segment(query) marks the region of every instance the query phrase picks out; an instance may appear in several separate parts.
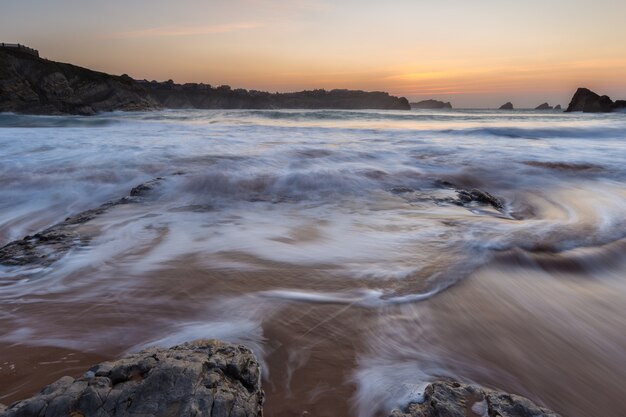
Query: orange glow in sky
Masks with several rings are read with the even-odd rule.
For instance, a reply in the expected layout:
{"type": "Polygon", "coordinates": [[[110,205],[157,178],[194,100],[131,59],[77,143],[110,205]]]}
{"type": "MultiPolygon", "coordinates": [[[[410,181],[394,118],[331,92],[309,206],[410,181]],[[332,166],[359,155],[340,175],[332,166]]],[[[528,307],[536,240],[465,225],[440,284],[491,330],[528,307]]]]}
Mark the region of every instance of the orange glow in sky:
{"type": "Polygon", "coordinates": [[[585,86],[616,98],[626,98],[626,2],[610,0],[583,1],[575,0],[528,1],[456,0],[426,1],[418,0],[362,1],[291,0],[256,0],[155,2],[146,0],[129,0],[124,2],[4,0],[0,8],[0,41],[23,43],[38,49],[44,57],[117,74],[127,73],[135,78],[192,82],[274,91],[290,91],[315,88],[348,88],[385,91],[414,100],[433,98],[452,102],[455,107],[494,107],[511,100],[517,107],[529,107],[545,102],[566,105],[576,87],[585,86]]]}

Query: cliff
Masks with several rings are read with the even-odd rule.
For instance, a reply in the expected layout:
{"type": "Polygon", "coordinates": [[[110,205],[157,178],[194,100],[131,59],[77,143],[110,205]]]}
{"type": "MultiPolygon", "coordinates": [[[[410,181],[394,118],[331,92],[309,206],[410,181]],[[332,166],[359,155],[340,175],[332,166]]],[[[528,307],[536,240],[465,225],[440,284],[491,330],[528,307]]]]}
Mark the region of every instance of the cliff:
{"type": "Polygon", "coordinates": [[[192,83],[184,84],[177,84],[172,81],[162,82],[149,82],[144,80],[139,82],[159,104],[165,108],[226,109],[372,109],[405,110],[411,109],[407,99],[395,97],[383,92],[369,92],[339,89],[327,91],[322,89],[289,93],[272,93],[253,90],[233,89],[228,86],[213,87],[209,85],[192,83]]]}
{"type": "Polygon", "coordinates": [[[579,112],[577,111],[596,113],[602,113],[611,112],[624,109],[626,110],[626,100],[618,100],[614,102],[606,95],[601,96],[586,88],[578,88],[573,97],[566,111],[567,112],[579,112]]]}
{"type": "Polygon", "coordinates": [[[158,103],[147,94],[146,90],[129,77],[111,75],[82,68],[77,66],[46,60],[21,51],[0,50],[0,112],[13,112],[39,114],[76,114],[89,115],[98,112],[118,110],[147,110],[157,108],[158,103]]]}
{"type": "Polygon", "coordinates": [[[425,100],[418,102],[410,103],[412,109],[451,109],[452,107],[451,102],[446,102],[435,100],[429,99],[431,100],[425,100]]]}
{"type": "Polygon", "coordinates": [[[348,90],[317,90],[288,93],[273,93],[231,88],[227,86],[213,87],[203,84],[176,84],[172,81],[162,82],[137,81],[126,75],[116,76],[72,65],[42,59],[21,51],[0,50],[0,112],[11,112],[37,114],[75,114],[88,115],[100,112],[120,110],[150,110],[160,108],[235,109],[365,109],[410,110],[407,98],[398,98],[383,92],[371,92],[348,90]]]}

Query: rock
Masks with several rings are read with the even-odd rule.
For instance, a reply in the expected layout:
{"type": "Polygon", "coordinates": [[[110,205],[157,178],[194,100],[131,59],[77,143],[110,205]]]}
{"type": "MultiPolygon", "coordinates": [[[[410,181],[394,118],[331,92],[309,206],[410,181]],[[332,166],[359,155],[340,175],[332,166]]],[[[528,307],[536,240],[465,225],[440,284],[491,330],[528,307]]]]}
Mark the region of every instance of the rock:
{"type": "Polygon", "coordinates": [[[13,404],[0,415],[4,417],[29,417],[34,416],[57,417],[143,417],[148,416],[261,417],[265,394],[261,388],[260,366],[253,354],[248,348],[215,340],[199,340],[168,349],[151,348],[116,361],[102,363],[93,367],[80,378],[63,377],[31,398],[13,404]]]}
{"type": "Polygon", "coordinates": [[[153,82],[144,82],[143,84],[150,94],[155,99],[164,107],[168,108],[229,109],[370,109],[407,110],[411,108],[406,98],[392,96],[384,92],[369,92],[354,90],[337,89],[328,91],[322,89],[288,93],[272,93],[252,90],[238,89],[233,89],[227,86],[221,86],[216,88],[202,84],[186,84],[182,85],[168,82],[161,83],[153,82]]]}
{"type": "Polygon", "coordinates": [[[510,102],[508,102],[499,107],[500,110],[513,110],[514,108],[512,103],[510,102]]]}
{"type": "Polygon", "coordinates": [[[562,110],[562,108],[560,104],[558,104],[553,108],[556,110],[562,110]]]}
{"type": "Polygon", "coordinates": [[[586,112],[611,112],[613,107],[613,102],[607,95],[601,96],[585,88],[579,88],[574,95],[566,111],[569,112],[579,111],[586,112]]]}
{"type": "Polygon", "coordinates": [[[403,410],[392,410],[390,417],[493,417],[497,416],[508,417],[560,417],[555,412],[537,405],[523,397],[492,390],[477,386],[448,381],[437,381],[428,385],[424,393],[424,401],[420,403],[411,403],[403,410]]]}
{"type": "Polygon", "coordinates": [[[554,108],[551,106],[546,102],[536,107],[535,110],[551,110],[554,108]]]}
{"type": "Polygon", "coordinates": [[[410,103],[411,109],[451,109],[452,107],[451,102],[446,102],[435,100],[429,99],[431,100],[425,100],[418,102],[410,103]]]}
{"type": "Polygon", "coordinates": [[[159,177],[137,186],[132,189],[129,196],[123,197],[116,200],[107,202],[96,208],[88,210],[67,218],[63,221],[31,236],[25,236],[23,239],[11,242],[0,248],[0,265],[13,266],[35,265],[42,266],[48,266],[57,261],[70,250],[74,247],[88,242],[89,238],[78,233],[78,227],[100,215],[115,206],[137,202],[147,195],[163,178],[159,177]]]}
{"type": "Polygon", "coordinates": [[[20,50],[0,50],[0,112],[11,112],[41,114],[70,114],[91,115],[97,112],[120,110],[150,110],[158,107],[158,103],[150,97],[145,89],[128,77],[120,77],[98,72],[72,65],[43,59],[20,50]]]}
{"type": "Polygon", "coordinates": [[[496,197],[489,193],[478,189],[474,189],[470,190],[457,190],[457,196],[458,198],[456,202],[457,204],[465,206],[472,202],[476,202],[482,204],[487,204],[500,211],[504,210],[504,203],[500,198],[496,197]]]}
{"type": "Polygon", "coordinates": [[[624,109],[626,109],[626,100],[619,100],[614,102],[606,95],[601,96],[586,88],[578,88],[565,112],[598,112],[603,113],[624,109]]]}
{"type": "Polygon", "coordinates": [[[370,109],[407,110],[411,108],[406,98],[392,96],[385,92],[336,89],[331,91],[315,90],[287,93],[273,93],[219,86],[215,88],[205,84],[177,84],[170,80],[163,83],[133,80],[129,75],[115,76],[72,65],[39,58],[23,51],[2,49],[0,53],[0,112],[11,112],[37,114],[69,114],[92,115],[98,112],[118,110],[149,110],[161,108],[236,109],[370,109]]]}

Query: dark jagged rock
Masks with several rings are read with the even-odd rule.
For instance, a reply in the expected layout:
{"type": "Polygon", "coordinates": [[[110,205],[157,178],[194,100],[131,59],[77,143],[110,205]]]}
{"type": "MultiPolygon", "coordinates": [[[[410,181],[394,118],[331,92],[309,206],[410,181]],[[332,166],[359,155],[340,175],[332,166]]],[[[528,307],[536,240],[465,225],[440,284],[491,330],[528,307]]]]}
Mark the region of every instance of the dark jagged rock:
{"type": "Polygon", "coordinates": [[[13,266],[34,265],[47,266],[57,261],[72,248],[88,242],[89,237],[80,235],[77,230],[79,226],[95,218],[115,206],[137,202],[155,187],[155,186],[164,179],[160,177],[134,187],[131,191],[130,195],[116,200],[107,202],[96,208],[88,210],[67,218],[63,221],[31,236],[25,236],[23,239],[11,242],[0,248],[0,265],[13,266]]]}
{"type": "Polygon", "coordinates": [[[562,106],[559,104],[557,104],[554,108],[554,110],[562,110],[562,106]]]}
{"type": "Polygon", "coordinates": [[[0,112],[13,112],[39,114],[73,114],[90,115],[97,112],[119,110],[145,110],[157,108],[158,104],[147,94],[146,90],[127,76],[115,76],[82,68],[77,66],[46,60],[18,50],[0,50],[0,112]]]}
{"type": "Polygon", "coordinates": [[[446,102],[435,100],[429,99],[431,100],[425,100],[418,102],[410,103],[412,109],[451,109],[452,107],[451,102],[446,102]]]}
{"type": "Polygon", "coordinates": [[[535,110],[551,110],[554,108],[551,106],[547,103],[543,103],[535,108],[535,110]]]}
{"type": "Polygon", "coordinates": [[[241,89],[232,89],[228,86],[213,87],[203,84],[176,84],[171,80],[164,82],[137,81],[127,75],[115,76],[68,64],[43,59],[23,51],[1,49],[0,54],[0,112],[11,112],[35,114],[68,114],[91,115],[99,112],[119,110],[149,110],[159,108],[238,109],[374,109],[410,110],[407,98],[392,96],[384,92],[370,92],[350,90],[317,90],[288,93],[273,93],[241,89]]]}
{"type": "Polygon", "coordinates": [[[500,110],[513,110],[514,108],[512,103],[510,102],[508,102],[499,107],[500,110]]]}
{"type": "Polygon", "coordinates": [[[612,112],[618,110],[626,109],[626,100],[619,100],[614,102],[606,95],[601,96],[586,88],[578,88],[565,112],[575,112],[582,111],[580,112],[603,113],[612,112]]]}
{"type": "Polygon", "coordinates": [[[228,86],[213,87],[205,84],[176,84],[172,81],[162,82],[150,81],[139,81],[164,108],[228,109],[374,109],[409,110],[410,106],[407,99],[395,97],[383,92],[370,92],[338,89],[329,91],[323,90],[314,90],[290,93],[272,93],[252,90],[238,89],[232,89],[228,86]]]}
{"type": "Polygon", "coordinates": [[[411,403],[403,410],[393,410],[389,417],[494,417],[498,416],[505,417],[560,417],[555,412],[537,405],[523,397],[483,388],[478,386],[446,381],[438,381],[428,385],[424,393],[424,400],[419,403],[411,403]]]}
{"type": "Polygon", "coordinates": [[[490,205],[494,208],[500,211],[504,210],[504,203],[500,198],[496,197],[489,193],[478,189],[473,189],[471,190],[457,190],[457,196],[458,198],[456,202],[460,205],[467,205],[473,202],[490,205]]]}
{"type": "Polygon", "coordinates": [[[244,346],[229,344],[215,340],[200,340],[168,349],[152,348],[128,356],[120,360],[96,365],[79,378],[63,377],[31,398],[11,405],[0,416],[5,417],[144,417],[148,416],[211,417],[261,417],[264,393],[261,388],[260,367],[252,352],[244,346]]]}

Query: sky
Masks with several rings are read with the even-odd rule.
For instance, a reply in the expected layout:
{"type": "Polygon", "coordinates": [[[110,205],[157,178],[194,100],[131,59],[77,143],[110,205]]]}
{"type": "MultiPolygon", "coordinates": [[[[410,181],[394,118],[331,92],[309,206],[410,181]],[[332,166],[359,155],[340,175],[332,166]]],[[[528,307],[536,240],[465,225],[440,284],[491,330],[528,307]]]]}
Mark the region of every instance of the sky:
{"type": "Polygon", "coordinates": [[[509,0],[224,0],[220,1],[204,0],[107,0],[0,0],[0,42],[19,42],[38,49],[43,57],[116,74],[128,73],[132,78],[195,82],[271,91],[294,91],[317,88],[343,88],[385,91],[408,98],[412,101],[433,98],[452,102],[454,107],[496,107],[510,100],[517,107],[533,107],[544,102],[566,105],[577,87],[584,86],[614,98],[626,98],[626,0],[528,0],[521,2],[509,0]]]}

